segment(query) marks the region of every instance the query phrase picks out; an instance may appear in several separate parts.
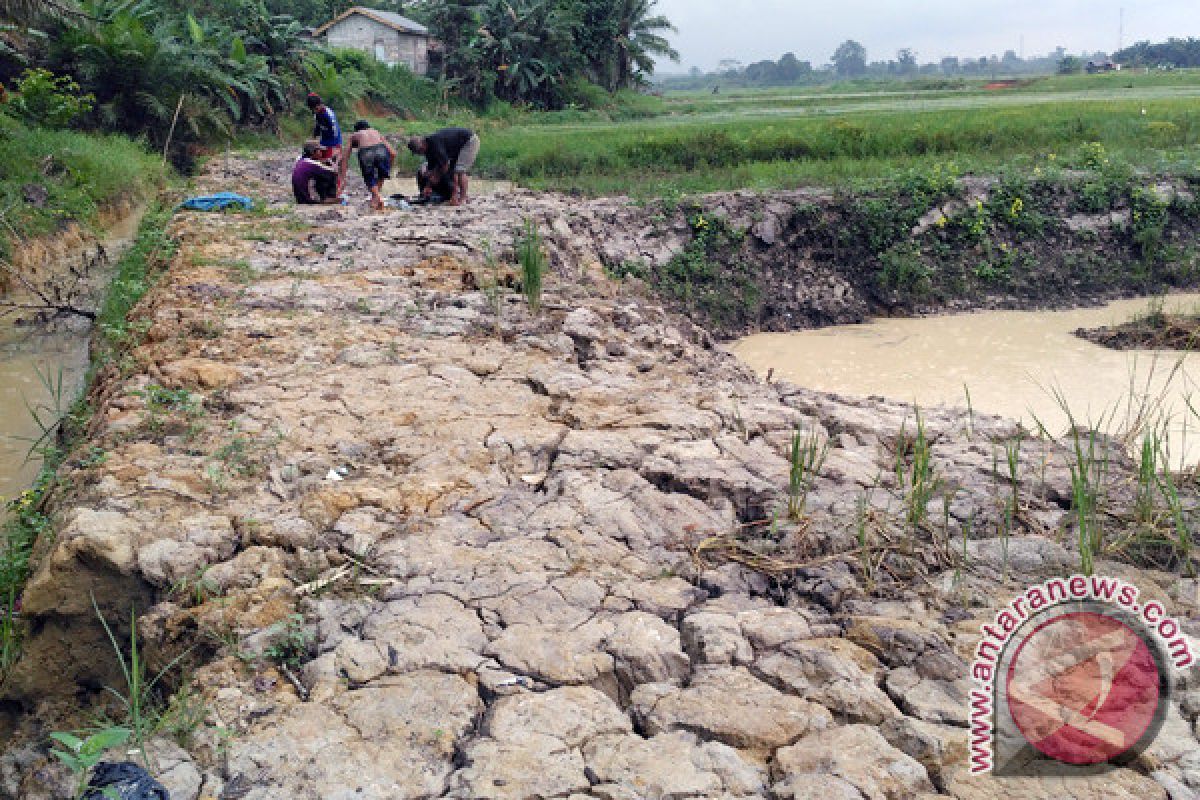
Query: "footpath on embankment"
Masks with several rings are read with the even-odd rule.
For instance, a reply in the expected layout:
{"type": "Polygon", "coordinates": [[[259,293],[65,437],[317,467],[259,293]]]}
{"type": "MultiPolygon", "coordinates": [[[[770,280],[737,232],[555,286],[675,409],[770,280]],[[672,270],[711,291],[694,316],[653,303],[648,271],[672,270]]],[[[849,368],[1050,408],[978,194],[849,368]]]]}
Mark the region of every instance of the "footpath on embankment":
{"type": "MultiPolygon", "coordinates": [[[[136,311],[146,338],[95,391],[94,457],[67,462],[71,489],[55,501],[56,534],[44,540],[23,597],[24,655],[0,690],[0,730],[13,735],[0,756],[0,798],[56,798],[63,777],[44,755],[46,733],[86,721],[104,686],[121,686],[117,662],[92,603],[115,625],[136,609],[144,654],[159,667],[184,654],[164,680],[194,715],[148,742],[146,752],[173,799],[324,800],[415,798],[1064,798],[1177,798],[1200,785],[1196,674],[1182,684],[1158,740],[1129,768],[1077,781],[968,775],[968,673],[981,626],[1025,586],[1078,568],[1067,530],[1072,489],[1066,448],[1049,440],[1025,440],[1015,529],[1002,541],[1004,444],[1020,434],[1014,423],[952,410],[923,410],[920,436],[912,407],[881,400],[853,400],[760,381],[700,328],[604,275],[607,253],[644,234],[646,211],[619,199],[589,201],[523,192],[478,198],[469,206],[372,215],[356,207],[290,208],[285,199],[288,157],[273,153],[211,163],[197,189],[234,189],[269,202],[266,214],[179,215],[170,228],[182,245],[174,263],[136,311]],[[526,217],[544,232],[551,265],[539,314],[508,289],[512,247],[526,217]],[[796,430],[828,450],[789,516],[789,458],[796,430]],[[925,446],[938,486],[928,496],[912,492],[913,446],[925,446]]],[[[1195,580],[1099,558],[1096,571],[1125,578],[1168,607],[1194,637],[1200,630],[1200,587],[1195,580]]],[[[1133,464],[1114,450],[1106,479],[1120,492],[1133,464]]]]}

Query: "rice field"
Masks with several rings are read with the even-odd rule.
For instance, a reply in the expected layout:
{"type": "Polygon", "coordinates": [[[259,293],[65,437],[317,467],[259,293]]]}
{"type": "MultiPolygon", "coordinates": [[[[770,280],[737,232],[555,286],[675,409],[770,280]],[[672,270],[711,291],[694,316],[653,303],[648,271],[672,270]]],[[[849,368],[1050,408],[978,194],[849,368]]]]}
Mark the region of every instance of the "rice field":
{"type": "MultiPolygon", "coordinates": [[[[1007,165],[1052,163],[1069,168],[1092,143],[1100,143],[1113,158],[1153,172],[1195,168],[1200,154],[1200,71],[1043,78],[1001,90],[987,90],[981,80],[947,88],[942,81],[930,85],[898,83],[781,90],[738,90],[720,94],[682,93],[638,100],[608,113],[572,111],[457,120],[481,129],[485,141],[479,169],[486,177],[513,180],[532,188],[581,191],[589,194],[626,193],[643,196],[740,188],[768,189],[877,180],[900,170],[950,163],[959,171],[990,172],[1007,165]]],[[[422,129],[434,124],[408,123],[404,127],[422,129]]]]}

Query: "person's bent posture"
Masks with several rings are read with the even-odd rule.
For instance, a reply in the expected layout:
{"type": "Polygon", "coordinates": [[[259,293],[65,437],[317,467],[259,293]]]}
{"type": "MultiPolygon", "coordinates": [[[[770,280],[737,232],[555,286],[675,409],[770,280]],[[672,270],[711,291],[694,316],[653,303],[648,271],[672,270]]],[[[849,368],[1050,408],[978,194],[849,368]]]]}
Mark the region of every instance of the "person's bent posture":
{"type": "MultiPolygon", "coordinates": [[[[436,187],[447,175],[452,175],[452,193],[450,199],[450,205],[459,205],[468,202],[469,172],[473,167],[480,150],[480,139],[473,131],[463,128],[447,128],[426,136],[414,136],[409,139],[408,147],[413,153],[425,156],[429,166],[429,182],[436,187]]],[[[433,190],[426,188],[426,197],[433,190]]]]}
{"type": "Polygon", "coordinates": [[[444,202],[450,199],[453,193],[453,176],[443,176],[441,182],[435,186],[431,181],[428,162],[422,162],[416,174],[416,180],[419,194],[423,201],[438,203],[444,202]]]}
{"type": "Polygon", "coordinates": [[[295,163],[292,175],[292,187],[297,204],[333,204],[338,202],[338,169],[319,160],[320,147],[318,142],[310,141],[305,143],[301,157],[295,163]]]}
{"type": "Polygon", "coordinates": [[[348,168],[350,155],[357,149],[360,169],[365,183],[371,195],[371,207],[376,210],[383,210],[384,204],[381,192],[384,181],[391,177],[391,167],[396,155],[395,150],[379,131],[373,129],[366,120],[359,120],[355,126],[355,132],[350,136],[347,157],[342,160],[340,168],[340,181],[343,185],[348,168]]]}

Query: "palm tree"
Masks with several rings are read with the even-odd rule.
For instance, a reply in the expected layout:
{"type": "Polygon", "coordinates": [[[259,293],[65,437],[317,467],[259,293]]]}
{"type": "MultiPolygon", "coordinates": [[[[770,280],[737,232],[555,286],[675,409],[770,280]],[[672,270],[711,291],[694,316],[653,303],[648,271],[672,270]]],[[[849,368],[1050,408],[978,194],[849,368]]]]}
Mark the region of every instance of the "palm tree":
{"type": "Polygon", "coordinates": [[[261,56],[249,56],[234,34],[211,23],[200,24],[190,15],[183,20],[162,20],[157,6],[149,0],[85,0],[82,10],[102,23],[66,27],[55,42],[64,65],[96,99],[94,118],[101,127],[147,137],[161,144],[178,125],[178,142],[228,137],[233,124],[247,117],[260,118],[269,114],[284,94],[277,78],[270,75],[261,56]]]}
{"type": "Polygon", "coordinates": [[[544,106],[553,105],[556,88],[577,58],[574,51],[575,20],[553,0],[492,0],[482,11],[483,22],[476,45],[483,55],[483,61],[499,74],[497,93],[502,99],[544,106]]]}
{"type": "Polygon", "coordinates": [[[70,0],[0,0],[0,22],[9,22],[21,24],[29,23],[39,19],[69,16],[81,16],[80,12],[70,0]]]}
{"type": "Polygon", "coordinates": [[[676,62],[681,58],[662,33],[678,31],[665,15],[652,15],[657,0],[617,0],[613,4],[613,17],[616,24],[616,35],[607,72],[609,79],[607,86],[610,90],[630,88],[643,82],[643,76],[653,72],[655,65],[655,56],[664,57],[676,62]]]}

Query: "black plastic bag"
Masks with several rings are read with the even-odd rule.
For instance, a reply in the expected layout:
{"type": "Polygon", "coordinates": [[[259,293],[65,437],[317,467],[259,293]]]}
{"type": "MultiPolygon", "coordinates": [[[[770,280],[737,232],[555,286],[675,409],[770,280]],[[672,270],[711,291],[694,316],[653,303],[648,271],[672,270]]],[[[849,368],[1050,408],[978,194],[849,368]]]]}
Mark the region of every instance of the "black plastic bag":
{"type": "Polygon", "coordinates": [[[131,762],[114,763],[110,762],[102,762],[96,766],[82,800],[108,800],[113,797],[122,800],[170,800],[168,791],[142,768],[131,762]],[[106,795],[105,789],[109,790],[106,795]]]}

